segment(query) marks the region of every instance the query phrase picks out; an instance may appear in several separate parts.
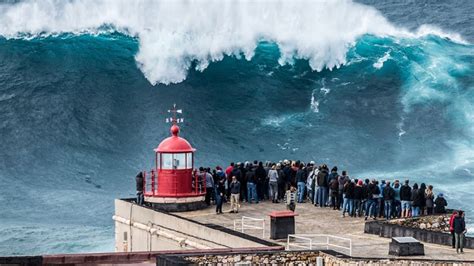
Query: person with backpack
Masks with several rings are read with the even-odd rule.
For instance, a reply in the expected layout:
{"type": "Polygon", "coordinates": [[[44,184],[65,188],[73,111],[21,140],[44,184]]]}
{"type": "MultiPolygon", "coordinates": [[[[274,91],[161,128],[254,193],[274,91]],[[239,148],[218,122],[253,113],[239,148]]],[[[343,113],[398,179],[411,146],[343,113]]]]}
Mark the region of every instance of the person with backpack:
{"type": "Polygon", "coordinates": [[[339,203],[337,207],[337,210],[339,210],[343,207],[344,191],[344,186],[347,181],[350,181],[348,174],[347,176],[347,171],[343,170],[345,171],[342,171],[342,175],[338,177],[338,201],[339,203]]]}
{"type": "Polygon", "coordinates": [[[444,197],[443,193],[439,193],[437,198],[435,200],[435,210],[434,208],[435,214],[445,214],[446,212],[446,211],[445,207],[448,205],[446,200],[444,197]]]}
{"type": "Polygon", "coordinates": [[[342,217],[346,217],[345,216],[346,211],[350,216],[352,214],[353,210],[354,191],[355,185],[355,180],[353,179],[350,181],[346,182],[346,183],[344,186],[344,201],[342,211],[342,217]]]}
{"type": "Polygon", "coordinates": [[[330,196],[331,200],[331,205],[333,208],[333,210],[339,209],[339,204],[340,206],[339,199],[339,176],[330,179],[329,184],[329,190],[331,194],[330,196]]]}
{"type": "Polygon", "coordinates": [[[369,219],[367,218],[372,216],[374,220],[376,220],[377,206],[377,204],[380,192],[379,188],[376,183],[376,182],[375,178],[369,183],[367,191],[367,202],[365,214],[365,220],[369,219]]]}
{"type": "Polygon", "coordinates": [[[394,189],[390,186],[390,181],[386,181],[383,191],[384,208],[385,216],[386,220],[390,220],[392,215],[392,207],[394,199],[395,193],[394,189]]]}

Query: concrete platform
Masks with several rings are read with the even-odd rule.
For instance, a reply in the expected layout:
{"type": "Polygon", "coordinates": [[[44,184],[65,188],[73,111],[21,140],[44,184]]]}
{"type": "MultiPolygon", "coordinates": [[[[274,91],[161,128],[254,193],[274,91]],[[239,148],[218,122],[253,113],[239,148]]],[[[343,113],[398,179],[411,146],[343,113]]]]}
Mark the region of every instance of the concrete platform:
{"type": "MultiPolygon", "coordinates": [[[[328,234],[352,239],[353,251],[353,257],[368,257],[379,258],[396,257],[388,255],[390,239],[364,233],[364,226],[365,222],[363,218],[341,217],[341,213],[328,208],[323,208],[315,207],[309,203],[297,204],[296,211],[299,215],[296,218],[296,234],[328,234]]],[[[215,214],[215,206],[202,210],[183,213],[175,213],[176,215],[192,219],[205,224],[207,223],[220,225],[229,229],[233,229],[235,219],[241,219],[242,216],[265,219],[265,240],[272,241],[285,245],[285,240],[276,241],[269,239],[270,231],[270,220],[269,213],[278,210],[285,210],[285,205],[282,203],[274,204],[270,202],[262,202],[258,204],[252,204],[242,203],[239,213],[229,213],[230,205],[226,204],[223,206],[224,214],[218,215],[215,214]]],[[[449,247],[435,244],[423,243],[425,248],[425,256],[416,256],[410,257],[423,259],[470,261],[474,260],[474,250],[465,249],[465,254],[456,254],[455,250],[449,247]]],[[[262,238],[262,230],[249,230],[245,232],[256,237],[262,238]]],[[[334,250],[344,252],[344,250],[334,250]]]]}

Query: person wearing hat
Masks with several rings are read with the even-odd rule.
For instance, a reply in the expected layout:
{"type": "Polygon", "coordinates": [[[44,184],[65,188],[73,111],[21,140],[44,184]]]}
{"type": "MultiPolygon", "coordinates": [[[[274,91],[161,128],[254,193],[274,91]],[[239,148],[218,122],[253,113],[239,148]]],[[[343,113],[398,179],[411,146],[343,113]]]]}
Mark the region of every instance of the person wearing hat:
{"type": "Polygon", "coordinates": [[[445,214],[446,212],[446,211],[445,207],[448,205],[446,200],[444,197],[443,193],[439,193],[434,203],[435,203],[435,208],[434,210],[436,214],[445,214]]]}

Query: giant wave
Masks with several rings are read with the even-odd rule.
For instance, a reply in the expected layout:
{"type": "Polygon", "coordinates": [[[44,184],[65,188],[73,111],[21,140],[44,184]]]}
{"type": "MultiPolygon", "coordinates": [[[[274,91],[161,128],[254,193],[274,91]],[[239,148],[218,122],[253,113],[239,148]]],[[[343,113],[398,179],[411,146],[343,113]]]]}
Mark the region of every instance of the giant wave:
{"type": "Polygon", "coordinates": [[[152,84],[161,83],[166,84],[180,82],[184,80],[189,69],[193,66],[198,70],[203,70],[212,62],[222,60],[224,56],[229,55],[251,59],[259,42],[267,41],[276,43],[280,50],[279,64],[290,64],[296,59],[307,59],[313,70],[320,71],[324,68],[332,69],[337,68],[346,63],[346,53],[358,38],[366,34],[414,38],[434,34],[460,42],[465,42],[459,34],[445,33],[434,26],[422,25],[414,34],[405,29],[393,26],[374,8],[344,0],[338,1],[258,1],[250,3],[246,1],[220,1],[216,0],[196,1],[136,1],[120,0],[111,2],[106,0],[91,1],[32,0],[9,5],[0,5],[0,35],[10,38],[43,36],[65,33],[83,34],[97,33],[113,30],[138,38],[140,45],[136,58],[138,65],[146,77],[152,84]]]}

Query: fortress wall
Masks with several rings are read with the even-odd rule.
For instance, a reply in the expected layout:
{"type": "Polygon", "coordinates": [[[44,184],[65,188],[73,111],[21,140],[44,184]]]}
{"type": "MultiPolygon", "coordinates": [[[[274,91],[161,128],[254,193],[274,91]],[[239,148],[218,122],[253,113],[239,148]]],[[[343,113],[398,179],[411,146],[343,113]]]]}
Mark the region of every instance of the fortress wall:
{"type": "Polygon", "coordinates": [[[266,247],[267,245],[253,241],[247,237],[229,232],[228,230],[224,231],[194,221],[170,214],[153,210],[145,207],[134,204],[124,200],[115,199],[115,213],[114,217],[115,223],[115,250],[124,252],[139,251],[174,250],[204,249],[254,247],[266,247]]]}

